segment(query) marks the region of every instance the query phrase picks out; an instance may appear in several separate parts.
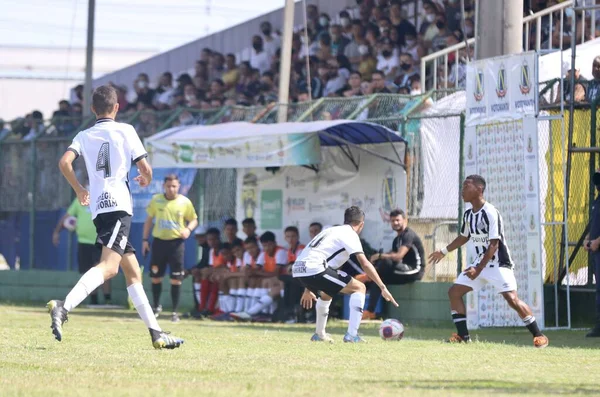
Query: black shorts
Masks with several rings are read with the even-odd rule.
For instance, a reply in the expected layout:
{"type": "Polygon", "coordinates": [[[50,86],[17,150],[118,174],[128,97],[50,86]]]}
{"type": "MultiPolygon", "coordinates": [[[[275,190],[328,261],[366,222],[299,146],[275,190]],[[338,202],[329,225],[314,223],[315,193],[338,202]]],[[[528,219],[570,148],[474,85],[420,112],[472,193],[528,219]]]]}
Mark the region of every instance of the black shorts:
{"type": "Polygon", "coordinates": [[[154,278],[161,278],[165,276],[167,264],[170,268],[170,275],[171,279],[182,279],[184,274],[183,268],[184,254],[184,239],[164,240],[154,238],[151,246],[150,276],[154,278]]]}
{"type": "Polygon", "coordinates": [[[78,243],[78,269],[81,274],[85,273],[100,262],[101,254],[102,250],[98,245],[92,244],[88,244],[78,243]]]}
{"type": "Polygon", "coordinates": [[[353,278],[343,271],[337,271],[327,267],[326,270],[316,275],[303,277],[295,277],[304,287],[308,289],[316,295],[319,296],[319,292],[321,291],[332,297],[339,293],[353,278]]]}
{"type": "Polygon", "coordinates": [[[97,233],[97,241],[96,245],[104,246],[116,252],[122,256],[126,253],[135,253],[135,250],[128,239],[131,225],[131,215],[130,215],[123,211],[117,211],[108,213],[98,214],[94,220],[97,233]]]}

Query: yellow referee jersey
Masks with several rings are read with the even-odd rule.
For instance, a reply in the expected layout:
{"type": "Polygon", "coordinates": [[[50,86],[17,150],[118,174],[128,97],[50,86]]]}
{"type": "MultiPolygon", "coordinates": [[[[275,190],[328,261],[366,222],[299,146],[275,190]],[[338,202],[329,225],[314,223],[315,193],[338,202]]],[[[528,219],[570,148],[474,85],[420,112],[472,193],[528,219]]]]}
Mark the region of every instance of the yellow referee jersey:
{"type": "Polygon", "coordinates": [[[174,200],[167,200],[162,193],[153,196],[147,208],[147,214],[155,219],[152,236],[163,240],[171,240],[181,238],[180,231],[186,226],[186,222],[190,222],[198,217],[191,202],[186,196],[179,194],[174,200]]]}

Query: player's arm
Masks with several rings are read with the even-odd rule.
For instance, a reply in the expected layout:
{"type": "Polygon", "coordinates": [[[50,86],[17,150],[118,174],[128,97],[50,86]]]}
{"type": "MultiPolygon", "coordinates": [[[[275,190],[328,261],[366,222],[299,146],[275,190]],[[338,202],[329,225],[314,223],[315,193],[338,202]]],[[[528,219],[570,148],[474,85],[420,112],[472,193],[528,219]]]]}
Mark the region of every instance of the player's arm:
{"type": "Polygon", "coordinates": [[[477,267],[479,272],[484,269],[489,261],[490,261],[497,251],[499,246],[499,239],[492,239],[494,240],[489,240],[489,245],[484,255],[481,260],[476,266],[477,267]]]}
{"type": "Polygon", "coordinates": [[[54,231],[53,232],[52,239],[54,246],[58,246],[60,241],[60,232],[64,227],[64,221],[70,216],[69,213],[65,213],[59,220],[55,227],[54,231]]]}
{"type": "Polygon", "coordinates": [[[134,164],[136,164],[139,174],[135,179],[140,185],[142,187],[148,186],[152,179],[152,169],[147,159],[148,155],[137,133],[132,126],[130,133],[126,134],[126,138],[129,145],[131,155],[131,159],[134,164]]]}
{"type": "Polygon", "coordinates": [[[188,222],[184,229],[180,231],[181,235],[183,239],[187,239],[192,233],[198,224],[197,215],[191,201],[188,201],[184,219],[188,222]]]}
{"type": "Polygon", "coordinates": [[[70,147],[62,156],[59,162],[59,168],[66,179],[75,192],[82,205],[89,205],[89,194],[85,188],[78,181],[73,168],[72,164],[74,160],[78,157],[78,153],[72,149],[70,147]]]}
{"type": "Polygon", "coordinates": [[[152,179],[153,173],[152,168],[146,158],[140,158],[136,163],[139,174],[135,179],[140,185],[140,186],[144,187],[148,186],[152,179]]]}
{"type": "Polygon", "coordinates": [[[391,302],[394,306],[398,307],[397,303],[381,279],[375,268],[362,252],[357,252],[359,253],[355,253],[358,261],[362,268],[368,276],[382,291],[382,295],[386,301],[391,302]]]}
{"type": "Polygon", "coordinates": [[[430,255],[428,259],[431,263],[435,265],[449,253],[456,249],[457,249],[465,244],[469,241],[469,237],[467,237],[460,235],[451,242],[451,243],[444,248],[440,250],[434,252],[430,255]]]}
{"type": "Polygon", "coordinates": [[[153,220],[154,216],[148,215],[144,223],[143,228],[143,236],[142,255],[145,256],[150,251],[149,240],[150,233],[153,225],[153,220]]]}

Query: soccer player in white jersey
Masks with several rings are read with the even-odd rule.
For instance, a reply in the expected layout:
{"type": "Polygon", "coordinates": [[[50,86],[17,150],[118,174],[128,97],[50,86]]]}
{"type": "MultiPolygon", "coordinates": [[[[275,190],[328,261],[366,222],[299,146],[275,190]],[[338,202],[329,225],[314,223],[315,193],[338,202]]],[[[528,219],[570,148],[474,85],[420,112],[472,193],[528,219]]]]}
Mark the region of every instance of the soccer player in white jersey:
{"type": "Polygon", "coordinates": [[[346,209],[344,215],[344,225],[328,228],[317,234],[303,250],[292,266],[292,274],[305,288],[300,302],[305,309],[310,309],[316,299],[316,331],[310,340],[317,341],[333,342],[332,338],[325,331],[329,308],[333,296],[340,292],[350,295],[350,310],[348,331],[343,338],[343,342],[354,343],[365,341],[358,335],[358,330],[362,316],[365,300],[366,288],[364,284],[338,269],[347,262],[350,255],[355,254],[359,263],[373,282],[378,285],[385,300],[398,305],[363,252],[359,236],[364,226],[365,214],[359,207],[353,206],[346,209]]]}
{"type": "Polygon", "coordinates": [[[478,256],[474,263],[458,276],[448,293],[450,301],[452,318],[458,331],[448,341],[454,343],[471,342],[466,323],[466,310],[462,297],[470,291],[477,291],[489,283],[503,296],[511,308],[515,310],[533,336],[533,340],[535,348],[542,348],[547,346],[549,342],[547,337],[542,334],[529,306],[518,298],[517,291],[517,285],[513,270],[514,265],[505,239],[503,221],[497,209],[485,200],[483,195],[486,187],[485,179],[478,175],[470,175],[464,181],[462,187],[462,197],[464,201],[471,204],[471,208],[464,212],[460,234],[453,242],[443,249],[432,253],[429,258],[434,265],[441,260],[446,254],[460,247],[471,240],[478,256]]]}
{"type": "Polygon", "coordinates": [[[116,90],[110,86],[100,86],[92,94],[92,110],[96,116],[97,120],[94,126],[78,133],[59,162],[59,168],[75,192],[81,204],[85,206],[89,205],[97,232],[97,244],[102,246],[101,260],[97,265],[85,273],[63,301],[53,300],[47,303],[52,322],[51,326],[53,334],[58,341],[62,341],[63,331],[62,326],[67,319],[67,314],[84,300],[92,291],[117,274],[120,265],[125,275],[128,292],[138,313],[148,328],[155,348],[174,349],[182,344],[183,340],[163,332],[158,324],[141,283],[140,267],[135,255],[135,251],[128,240],[132,215],[132,199],[129,187],[128,174],[133,163],[137,165],[140,175],[134,179],[143,187],[147,187],[152,178],[152,168],[146,159],[147,153],[134,128],[130,124],[119,123],[114,120],[119,109],[116,90]],[[89,179],[89,191],[84,188],[77,179],[72,166],[73,161],[80,156],[84,158],[89,179]]]}

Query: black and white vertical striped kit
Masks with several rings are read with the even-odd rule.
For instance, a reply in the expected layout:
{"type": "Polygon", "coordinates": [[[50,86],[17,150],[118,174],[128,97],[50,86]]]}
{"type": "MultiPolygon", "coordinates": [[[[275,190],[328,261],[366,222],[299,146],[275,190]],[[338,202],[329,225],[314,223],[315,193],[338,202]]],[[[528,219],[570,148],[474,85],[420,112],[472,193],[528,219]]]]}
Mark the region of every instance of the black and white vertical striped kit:
{"type": "Polygon", "coordinates": [[[487,265],[489,267],[513,267],[513,263],[506,242],[502,217],[496,208],[491,204],[486,202],[480,210],[475,212],[471,209],[465,210],[462,221],[461,235],[469,238],[473,245],[479,262],[484,255],[489,246],[489,241],[499,239],[499,245],[497,251],[487,265]]]}

